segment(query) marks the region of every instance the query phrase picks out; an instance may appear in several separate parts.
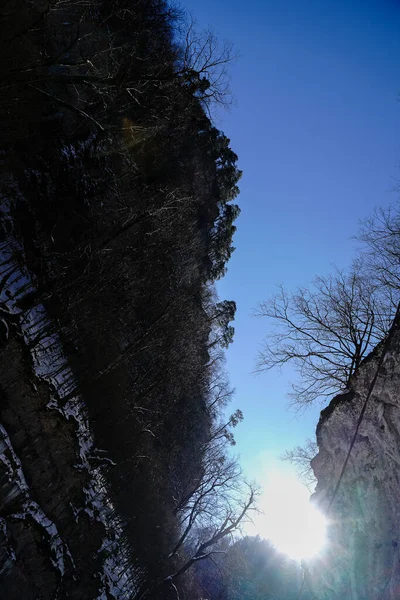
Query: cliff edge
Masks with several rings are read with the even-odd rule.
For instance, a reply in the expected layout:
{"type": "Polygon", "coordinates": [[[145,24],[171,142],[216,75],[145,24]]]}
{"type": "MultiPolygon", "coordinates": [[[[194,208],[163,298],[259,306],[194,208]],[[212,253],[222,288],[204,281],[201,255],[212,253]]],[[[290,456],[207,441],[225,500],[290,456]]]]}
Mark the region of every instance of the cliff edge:
{"type": "Polygon", "coordinates": [[[311,463],[318,482],[312,501],[329,518],[328,541],[324,552],[306,567],[306,582],[318,600],[397,600],[400,595],[400,319],[397,317],[386,342],[379,345],[360,366],[345,393],[335,397],[322,413],[317,428],[318,453],[311,463]],[[354,437],[368,394],[369,396],[356,437],[354,437]],[[377,373],[376,382],[370,390],[377,373]],[[349,458],[343,471],[348,453],[349,458]]]}

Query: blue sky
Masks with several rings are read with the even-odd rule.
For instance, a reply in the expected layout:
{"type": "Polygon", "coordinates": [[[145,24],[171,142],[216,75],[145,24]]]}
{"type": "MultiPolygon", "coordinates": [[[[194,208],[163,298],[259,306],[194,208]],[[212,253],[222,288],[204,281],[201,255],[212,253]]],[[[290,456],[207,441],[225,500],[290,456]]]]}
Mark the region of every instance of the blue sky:
{"type": "Polygon", "coordinates": [[[400,158],[400,4],[392,0],[246,0],[182,0],[182,5],[194,15],[200,27],[211,26],[222,38],[232,42],[240,58],[231,68],[231,87],[237,103],[231,111],[220,115],[218,125],[230,139],[244,173],[239,201],[242,210],[234,243],[237,248],[229,265],[228,276],[218,285],[219,297],[236,300],[238,308],[235,323],[235,341],[228,352],[228,371],[237,395],[231,408],[241,407],[246,418],[236,432],[237,448],[247,473],[251,478],[273,463],[283,451],[313,435],[321,407],[316,407],[300,417],[287,410],[290,372],[272,372],[256,377],[252,373],[257,352],[267,331],[267,323],[251,316],[258,303],[273,294],[275,284],[282,283],[288,290],[307,283],[316,275],[329,273],[332,263],[345,267],[351,260],[358,244],[351,237],[357,232],[359,219],[369,215],[374,207],[395,201],[400,158]]]}

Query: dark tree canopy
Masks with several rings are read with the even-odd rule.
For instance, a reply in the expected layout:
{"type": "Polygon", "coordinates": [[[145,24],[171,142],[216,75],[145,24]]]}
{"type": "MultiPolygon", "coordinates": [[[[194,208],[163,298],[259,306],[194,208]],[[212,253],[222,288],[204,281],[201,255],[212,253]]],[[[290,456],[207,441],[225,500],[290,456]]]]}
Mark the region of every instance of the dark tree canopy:
{"type": "MultiPolygon", "coordinates": [[[[71,372],[65,403],[72,402],[78,393],[83,399],[95,442],[93,463],[102,464],[101,476],[110,499],[107,514],[116,514],[122,529],[120,550],[131,569],[136,599],[155,599],[168,575],[181,587],[198,557],[213,552],[213,546],[236,529],[254,503],[255,494],[241,479],[240,467],[227,454],[234,441],[233,430],[243,418],[240,409],[222,418],[233,393],[224,369],[223,350],[233,341],[234,300],[218,300],[212,284],[226,272],[240,208],[234,203],[241,174],[229,138],[214,125],[214,109],[230,103],[228,64],[234,57],[231,45],[221,41],[210,31],[202,32],[165,0],[88,0],[83,2],[7,0],[2,7],[1,65],[1,196],[0,241],[7,258],[1,263],[8,272],[0,273],[0,301],[13,298],[14,273],[35,283],[15,299],[15,315],[3,314],[8,332],[19,318],[36,332],[25,351],[38,354],[56,331],[64,362],[47,365],[46,377],[59,383],[66,363],[71,372]],[[188,556],[188,538],[199,525],[213,530],[188,556]]],[[[105,565],[110,555],[93,528],[90,550],[105,565]]],[[[75,538],[70,548],[79,566],[79,544],[75,538]]],[[[83,475],[78,497],[84,500],[87,483],[83,475]]],[[[94,573],[89,585],[100,586],[103,577],[94,573]]],[[[64,498],[72,517],[76,498],[64,498]]],[[[70,566],[69,581],[78,581],[79,573],[70,566]]],[[[69,536],[69,521],[56,524],[69,536]]],[[[90,520],[89,512],[81,510],[76,518],[90,520]]],[[[44,407],[37,420],[52,409],[44,407]]]]}

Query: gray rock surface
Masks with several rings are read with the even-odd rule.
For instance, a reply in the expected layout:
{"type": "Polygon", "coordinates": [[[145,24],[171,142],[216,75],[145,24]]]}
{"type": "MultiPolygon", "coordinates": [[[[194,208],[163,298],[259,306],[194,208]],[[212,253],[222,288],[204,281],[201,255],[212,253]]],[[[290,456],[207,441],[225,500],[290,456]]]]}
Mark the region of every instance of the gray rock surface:
{"type": "Polygon", "coordinates": [[[335,397],[327,408],[323,411],[317,428],[318,454],[313,460],[312,464],[318,483],[312,500],[323,513],[329,513],[328,543],[323,553],[306,566],[306,583],[318,600],[398,600],[400,596],[400,319],[396,320],[386,344],[380,344],[362,364],[352,380],[346,393],[335,397]],[[339,487],[335,495],[335,489],[339,480],[366,397],[379,365],[379,373],[370,397],[339,487]],[[379,360],[383,352],[382,364],[379,360]]]}

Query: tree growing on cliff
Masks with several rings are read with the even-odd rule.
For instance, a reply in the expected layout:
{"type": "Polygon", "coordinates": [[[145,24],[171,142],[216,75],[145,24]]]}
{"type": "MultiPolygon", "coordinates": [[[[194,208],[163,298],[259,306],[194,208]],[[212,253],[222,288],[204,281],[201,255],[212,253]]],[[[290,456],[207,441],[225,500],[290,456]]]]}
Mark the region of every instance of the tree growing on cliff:
{"type": "Polygon", "coordinates": [[[258,489],[252,485],[248,485],[248,493],[245,498],[239,489],[237,494],[227,496],[224,509],[220,516],[220,518],[209,527],[199,530],[199,534],[193,544],[193,551],[186,560],[182,566],[164,580],[164,583],[171,585],[176,589],[175,582],[194,565],[200,561],[211,559],[211,561],[213,556],[221,553],[217,546],[224,539],[235,534],[239,530],[241,525],[249,518],[249,513],[254,510],[258,494],[258,489]]]}
{"type": "Polygon", "coordinates": [[[281,456],[281,460],[289,462],[295,467],[298,477],[306,486],[311,493],[315,487],[316,483],[316,479],[311,466],[311,460],[315,457],[318,452],[318,446],[316,442],[308,438],[303,446],[296,446],[289,450],[288,450],[281,456]]]}
{"type": "Polygon", "coordinates": [[[387,305],[396,308],[400,299],[400,203],[388,207],[375,209],[372,216],[362,221],[360,231],[357,237],[364,245],[364,251],[359,260],[359,266],[368,276],[380,290],[381,294],[385,296],[387,305]]]}
{"type": "Polygon", "coordinates": [[[370,283],[366,276],[353,269],[348,273],[337,270],[329,277],[316,277],[312,286],[299,288],[295,293],[289,293],[283,287],[270,299],[260,304],[257,316],[266,317],[276,329],[267,337],[258,359],[258,372],[267,371],[275,367],[282,367],[287,364],[293,364],[300,376],[299,382],[292,384],[292,391],[290,395],[294,404],[303,406],[333,395],[346,388],[352,375],[365,357],[379,341],[385,338],[391,323],[393,312],[382,296],[378,287],[370,283]]]}
{"type": "Polygon", "coordinates": [[[226,512],[229,500],[236,496],[242,484],[242,475],[240,467],[236,459],[227,457],[224,450],[224,444],[217,443],[208,444],[205,449],[201,467],[195,475],[191,478],[190,485],[184,489],[179,490],[176,496],[176,505],[175,512],[177,516],[181,534],[172,551],[171,556],[175,555],[195,529],[206,523],[208,528],[218,528],[220,521],[226,512]]]}
{"type": "Polygon", "coordinates": [[[221,41],[210,28],[199,32],[196,22],[190,16],[186,23],[185,30],[179,45],[176,67],[176,75],[191,88],[192,92],[202,103],[206,108],[215,103],[226,107],[230,105],[232,101],[229,83],[228,65],[236,59],[232,44],[226,41],[221,41]]]}

